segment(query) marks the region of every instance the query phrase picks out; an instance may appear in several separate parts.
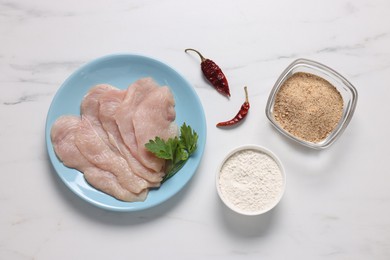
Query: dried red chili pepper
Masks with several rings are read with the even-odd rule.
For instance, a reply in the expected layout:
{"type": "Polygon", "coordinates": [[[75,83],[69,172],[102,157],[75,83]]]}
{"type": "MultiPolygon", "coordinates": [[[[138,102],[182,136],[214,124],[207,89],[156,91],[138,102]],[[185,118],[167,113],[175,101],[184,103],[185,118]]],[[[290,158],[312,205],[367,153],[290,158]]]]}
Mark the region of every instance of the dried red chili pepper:
{"type": "Polygon", "coordinates": [[[209,82],[215,87],[217,91],[226,96],[230,97],[230,92],[227,79],[226,78],[224,74],[218,65],[213,61],[204,57],[203,56],[200,52],[196,50],[191,48],[186,48],[185,52],[189,51],[193,51],[195,52],[200,56],[201,60],[201,69],[204,75],[209,82]]]}
{"type": "Polygon", "coordinates": [[[236,116],[232,119],[227,121],[218,123],[216,126],[218,127],[231,126],[236,124],[243,120],[247,115],[250,107],[248,96],[247,88],[245,85],[244,89],[245,93],[245,101],[242,105],[239,111],[236,116]]]}

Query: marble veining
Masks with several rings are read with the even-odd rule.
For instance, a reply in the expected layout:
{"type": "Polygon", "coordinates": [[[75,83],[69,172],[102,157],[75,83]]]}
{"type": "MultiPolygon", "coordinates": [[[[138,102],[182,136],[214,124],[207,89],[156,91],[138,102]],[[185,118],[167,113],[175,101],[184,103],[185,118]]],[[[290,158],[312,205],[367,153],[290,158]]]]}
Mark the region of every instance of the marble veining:
{"type": "Polygon", "coordinates": [[[72,71],[76,69],[85,63],[87,61],[60,61],[62,62],[54,61],[47,61],[45,62],[35,62],[31,64],[20,64],[10,63],[9,66],[13,69],[17,71],[26,72],[33,75],[39,73],[45,73],[54,71],[59,70],[66,70],[71,72],[72,71]]]}
{"type": "Polygon", "coordinates": [[[387,165],[390,127],[388,118],[390,90],[388,80],[390,73],[390,2],[385,0],[329,1],[255,1],[245,0],[189,1],[167,0],[94,1],[0,0],[0,174],[0,259],[24,260],[81,259],[321,259],[390,260],[390,177],[387,165]],[[142,212],[120,213],[102,210],[83,201],[67,188],[54,171],[46,151],[45,134],[46,116],[52,100],[62,83],[76,70],[93,59],[113,53],[135,53],[153,57],[167,63],[183,75],[193,86],[205,110],[208,131],[205,153],[198,170],[188,186],[175,197],[156,207],[142,212]],[[359,91],[358,105],[351,123],[338,141],[325,151],[314,151],[297,146],[276,132],[267,121],[264,111],[269,92],[282,71],[294,60],[300,58],[311,59],[332,67],[348,79],[359,91]],[[256,144],[268,148],[280,157],[287,175],[286,192],[280,204],[268,214],[253,218],[239,216],[227,209],[218,198],[215,186],[215,172],[221,160],[231,149],[244,144],[256,144]],[[184,53],[184,49],[189,47],[197,49],[220,65],[228,77],[232,95],[230,99],[219,96],[201,75],[198,57],[184,53]],[[216,128],[215,123],[234,115],[243,102],[242,88],[248,86],[251,109],[245,122],[237,128],[227,130],[216,128]]]}
{"type": "Polygon", "coordinates": [[[49,92],[51,93],[42,93],[26,94],[19,97],[15,100],[3,101],[3,105],[10,106],[16,105],[28,102],[32,102],[39,101],[41,98],[46,97],[51,97],[53,93],[49,92]]]}

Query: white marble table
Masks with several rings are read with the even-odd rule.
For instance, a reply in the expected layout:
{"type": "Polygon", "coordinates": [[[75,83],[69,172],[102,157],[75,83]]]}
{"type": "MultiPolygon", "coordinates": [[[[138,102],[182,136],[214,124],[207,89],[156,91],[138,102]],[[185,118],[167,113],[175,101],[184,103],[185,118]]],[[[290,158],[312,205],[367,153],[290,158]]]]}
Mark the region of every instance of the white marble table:
{"type": "Polygon", "coordinates": [[[331,1],[155,1],[53,1],[43,0],[31,1],[0,1],[0,119],[0,173],[0,259],[390,259],[390,172],[387,164],[389,160],[390,106],[390,2],[385,0],[331,1]],[[108,212],[86,203],[71,192],[57,176],[50,164],[45,147],[44,132],[46,116],[52,99],[64,80],[75,70],[90,60],[112,53],[136,53],[154,57],[172,66],[191,82],[200,98],[206,113],[208,135],[203,159],[197,172],[187,187],[166,203],[145,211],[133,213],[108,212]],[[264,111],[269,92],[282,70],[296,58],[312,59],[336,69],[354,84],[359,94],[358,105],[353,119],[341,138],[327,150],[316,151],[297,146],[277,133],[267,120],[264,111]],[[216,193],[214,178],[216,169],[225,154],[234,147],[249,143],[268,147],[281,158],[287,173],[287,189],[281,203],[272,211],[262,216],[249,218],[236,215],[223,206],[216,193]],[[197,48],[220,65],[229,79],[233,98],[228,102],[216,94],[202,78],[196,58],[183,53],[187,47],[197,48]],[[252,107],[246,122],[239,127],[226,131],[216,128],[215,123],[235,113],[242,102],[244,84],[248,86],[252,107]]]}

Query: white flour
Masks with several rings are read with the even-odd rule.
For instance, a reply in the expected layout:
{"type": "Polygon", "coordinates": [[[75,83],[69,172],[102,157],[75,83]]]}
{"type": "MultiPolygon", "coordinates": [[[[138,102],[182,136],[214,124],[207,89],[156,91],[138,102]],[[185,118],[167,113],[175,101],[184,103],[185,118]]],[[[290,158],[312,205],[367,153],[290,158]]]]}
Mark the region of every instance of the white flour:
{"type": "Polygon", "coordinates": [[[239,209],[244,212],[250,213],[264,210],[269,208],[279,197],[283,187],[283,177],[280,168],[273,158],[266,154],[252,149],[248,149],[237,152],[227,159],[221,169],[219,181],[220,191],[225,199],[239,209]]]}

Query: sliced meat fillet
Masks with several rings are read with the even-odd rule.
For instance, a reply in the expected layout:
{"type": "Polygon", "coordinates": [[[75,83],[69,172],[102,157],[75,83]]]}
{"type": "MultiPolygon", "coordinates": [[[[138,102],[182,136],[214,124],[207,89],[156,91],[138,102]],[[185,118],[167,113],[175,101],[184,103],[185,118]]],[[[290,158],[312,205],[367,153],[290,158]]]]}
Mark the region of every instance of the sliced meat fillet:
{"type": "Polygon", "coordinates": [[[145,179],[149,182],[149,187],[158,187],[162,178],[159,174],[155,174],[151,175],[149,170],[140,168],[140,164],[133,156],[129,157],[129,154],[126,154],[124,149],[121,150],[122,146],[120,140],[115,137],[116,132],[106,131],[109,129],[105,129],[101,120],[102,118],[110,121],[109,123],[105,122],[106,128],[109,127],[112,131],[115,126],[111,124],[111,121],[116,124],[115,119],[106,117],[108,116],[112,116],[113,110],[117,108],[111,105],[118,101],[117,98],[123,99],[125,92],[107,84],[99,84],[89,90],[83,99],[81,106],[81,114],[88,119],[96,132],[108,147],[119,156],[121,156],[128,161],[129,167],[132,167],[134,173],[141,177],[150,177],[145,179]],[[100,109],[100,104],[103,100],[106,103],[101,112],[100,109]],[[105,113],[106,114],[100,117],[100,112],[105,113]],[[134,171],[137,166],[138,172],[134,171]],[[115,96],[110,97],[111,93],[115,96]],[[101,99],[105,96],[104,100],[101,99]],[[108,93],[109,91],[109,95],[105,95],[108,93]],[[141,173],[143,174],[136,174],[141,173]]]}
{"type": "Polygon", "coordinates": [[[160,87],[151,92],[138,106],[135,111],[132,118],[133,122],[135,135],[137,143],[139,157],[142,163],[153,170],[158,171],[163,168],[165,161],[163,160],[157,160],[155,156],[145,148],[145,144],[152,140],[157,136],[165,140],[172,138],[178,135],[178,127],[174,121],[176,116],[175,109],[175,101],[172,93],[168,87],[164,86],[165,87],[160,87]]]}
{"type": "Polygon", "coordinates": [[[138,194],[133,193],[123,188],[119,183],[115,175],[109,172],[100,169],[95,167],[88,167],[84,172],[84,176],[87,182],[95,188],[113,196],[118,199],[124,201],[132,202],[139,201],[144,201],[146,198],[148,193],[148,189],[143,190],[138,194]]]}
{"type": "Polygon", "coordinates": [[[155,187],[159,186],[162,179],[165,173],[163,171],[157,172],[147,168],[140,163],[131,153],[129,149],[125,144],[122,138],[117,124],[114,117],[116,112],[118,108],[121,104],[126,94],[126,91],[118,90],[109,90],[100,96],[99,101],[99,118],[105,131],[107,132],[109,141],[118,149],[121,154],[126,160],[134,173],[148,181],[152,183],[155,183],[155,187]]]}
{"type": "Polygon", "coordinates": [[[122,187],[134,193],[139,193],[149,186],[148,182],[144,179],[134,174],[128,165],[126,160],[111,150],[109,146],[104,142],[86,117],[82,116],[80,124],[80,128],[75,137],[75,144],[83,156],[92,164],[103,170],[113,173],[122,187]]]}
{"type": "Polygon", "coordinates": [[[113,151],[117,151],[117,147],[116,147],[109,142],[109,138],[101,123],[99,119],[99,100],[102,95],[108,91],[112,90],[116,90],[118,89],[108,84],[100,84],[91,88],[88,92],[84,97],[81,103],[81,115],[87,118],[91,123],[95,130],[101,138],[113,151]]]}
{"type": "Polygon", "coordinates": [[[147,189],[138,194],[133,193],[123,188],[119,183],[115,175],[109,172],[100,169],[90,163],[80,152],[76,146],[74,141],[75,141],[76,132],[78,131],[80,122],[80,117],[74,116],[60,116],[53,125],[51,131],[51,138],[54,150],[58,158],[62,161],[65,166],[72,168],[84,173],[84,176],[87,182],[97,189],[120,200],[132,202],[133,201],[141,201],[145,200],[147,193],[147,189]]]}
{"type": "Polygon", "coordinates": [[[155,157],[154,160],[157,161],[151,165],[149,164],[145,164],[141,154],[139,153],[138,148],[138,143],[136,138],[134,126],[133,119],[134,114],[141,102],[149,96],[151,92],[156,91],[159,87],[152,78],[143,78],[136,81],[127,88],[126,94],[121,104],[118,108],[115,114],[115,119],[118,126],[119,131],[124,142],[129,149],[132,155],[146,167],[160,173],[161,169],[162,170],[160,166],[165,162],[160,159],[155,157]],[[154,164],[160,165],[157,167],[153,167],[154,164]]]}
{"type": "Polygon", "coordinates": [[[120,147],[123,142],[119,132],[118,126],[116,124],[114,116],[117,109],[121,103],[125,95],[125,90],[118,90],[112,89],[102,94],[99,99],[99,105],[98,114],[99,120],[108,137],[109,142],[118,149],[118,151],[122,154],[120,147]],[[119,134],[119,139],[117,135],[117,134],[119,134]]]}
{"type": "Polygon", "coordinates": [[[75,133],[79,130],[80,117],[67,115],[58,118],[54,123],[51,129],[51,139],[53,146],[55,152],[59,160],[66,166],[70,168],[74,168],[81,171],[83,169],[91,165],[80,153],[74,142],[75,138],[75,133]]]}

